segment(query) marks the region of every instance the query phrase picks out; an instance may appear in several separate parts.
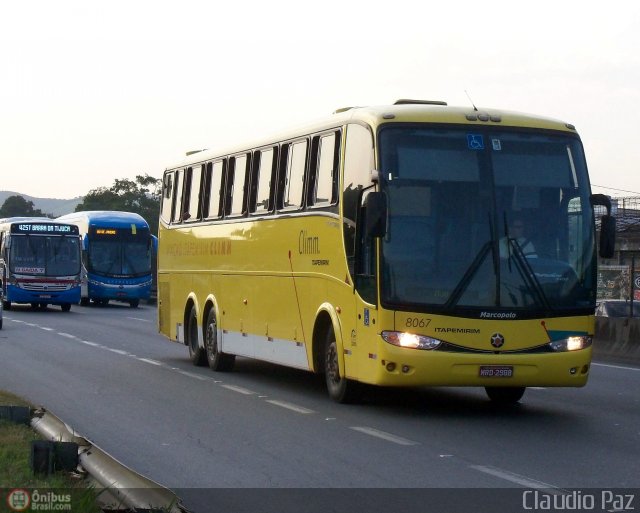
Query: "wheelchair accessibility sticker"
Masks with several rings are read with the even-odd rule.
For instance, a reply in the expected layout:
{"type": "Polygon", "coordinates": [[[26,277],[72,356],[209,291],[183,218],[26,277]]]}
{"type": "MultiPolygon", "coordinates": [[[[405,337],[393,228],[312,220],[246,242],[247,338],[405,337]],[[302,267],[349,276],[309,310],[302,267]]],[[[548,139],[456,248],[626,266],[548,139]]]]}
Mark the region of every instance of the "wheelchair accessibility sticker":
{"type": "Polygon", "coordinates": [[[468,147],[472,150],[484,150],[484,145],[483,136],[479,134],[467,134],[468,147]]]}

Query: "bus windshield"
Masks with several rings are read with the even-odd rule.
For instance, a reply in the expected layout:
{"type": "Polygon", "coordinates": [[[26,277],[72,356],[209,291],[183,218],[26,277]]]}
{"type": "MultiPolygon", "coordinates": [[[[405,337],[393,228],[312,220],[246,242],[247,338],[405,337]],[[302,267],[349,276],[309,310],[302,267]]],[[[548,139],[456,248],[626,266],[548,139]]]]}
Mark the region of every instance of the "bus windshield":
{"type": "Polygon", "coordinates": [[[487,311],[494,309],[525,310],[531,315],[594,308],[595,248],[587,171],[581,143],[577,137],[553,132],[475,128],[431,128],[395,124],[380,129],[379,148],[382,180],[380,186],[388,201],[388,226],[381,246],[382,302],[393,307],[453,311],[466,308],[487,311]]]}
{"type": "Polygon", "coordinates": [[[149,237],[136,240],[126,240],[94,239],[90,247],[88,263],[88,271],[101,275],[119,277],[149,274],[151,270],[151,250],[149,237]]]}
{"type": "Polygon", "coordinates": [[[78,237],[30,235],[13,235],[10,252],[10,271],[16,274],[40,276],[69,276],[78,274],[80,270],[80,249],[78,237]]]}

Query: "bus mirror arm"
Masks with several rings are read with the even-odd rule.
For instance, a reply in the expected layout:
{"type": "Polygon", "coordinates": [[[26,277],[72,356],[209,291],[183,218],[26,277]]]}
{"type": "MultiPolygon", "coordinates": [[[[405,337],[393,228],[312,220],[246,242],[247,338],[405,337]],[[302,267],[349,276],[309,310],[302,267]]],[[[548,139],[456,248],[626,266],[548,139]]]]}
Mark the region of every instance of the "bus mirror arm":
{"type": "Polygon", "coordinates": [[[371,238],[376,237],[385,237],[387,226],[387,208],[385,195],[381,192],[370,192],[365,199],[365,225],[366,235],[371,238]]]}
{"type": "Polygon", "coordinates": [[[592,206],[599,205],[603,206],[607,209],[607,213],[601,217],[600,231],[599,250],[600,257],[605,258],[611,258],[614,256],[615,246],[616,222],[615,217],[611,215],[611,201],[609,197],[603,194],[593,194],[590,198],[592,206]]]}

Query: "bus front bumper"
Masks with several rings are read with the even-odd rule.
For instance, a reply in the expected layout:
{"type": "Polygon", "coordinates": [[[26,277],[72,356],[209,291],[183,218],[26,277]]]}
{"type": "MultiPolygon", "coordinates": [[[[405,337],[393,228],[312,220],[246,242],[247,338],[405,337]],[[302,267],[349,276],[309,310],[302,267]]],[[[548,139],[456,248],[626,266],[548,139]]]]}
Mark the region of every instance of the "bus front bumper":
{"type": "Polygon", "coordinates": [[[387,345],[376,355],[377,367],[374,379],[376,383],[385,386],[528,386],[555,387],[581,387],[587,383],[592,354],[592,347],[580,350],[553,353],[519,354],[500,353],[496,354],[464,354],[439,351],[426,351],[397,348],[387,345]]]}

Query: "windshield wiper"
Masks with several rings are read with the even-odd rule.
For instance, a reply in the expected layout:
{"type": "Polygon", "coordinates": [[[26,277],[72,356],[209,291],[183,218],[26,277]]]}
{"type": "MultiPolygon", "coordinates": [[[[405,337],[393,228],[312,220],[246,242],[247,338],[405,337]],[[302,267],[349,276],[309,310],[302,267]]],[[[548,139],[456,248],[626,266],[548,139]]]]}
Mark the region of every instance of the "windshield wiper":
{"type": "Polygon", "coordinates": [[[512,255],[510,255],[509,260],[513,257],[517,265],[518,270],[521,276],[527,283],[530,289],[536,294],[538,303],[543,305],[549,311],[553,310],[535,273],[517,240],[515,239],[508,238],[508,247],[513,247],[514,251],[512,255]]]}
{"type": "Polygon", "coordinates": [[[498,243],[491,217],[491,213],[489,211],[488,218],[491,239],[484,244],[463,276],[454,289],[444,305],[445,309],[452,309],[458,302],[471,282],[473,277],[481,267],[489,252],[493,253],[493,261],[494,273],[496,277],[496,306],[500,304],[500,264],[498,250],[498,243]]]}
{"type": "Polygon", "coordinates": [[[492,251],[493,241],[489,241],[484,244],[467,270],[452,292],[444,305],[444,309],[452,309],[460,299],[471,282],[472,277],[477,273],[484,261],[488,253],[492,251]]]}

